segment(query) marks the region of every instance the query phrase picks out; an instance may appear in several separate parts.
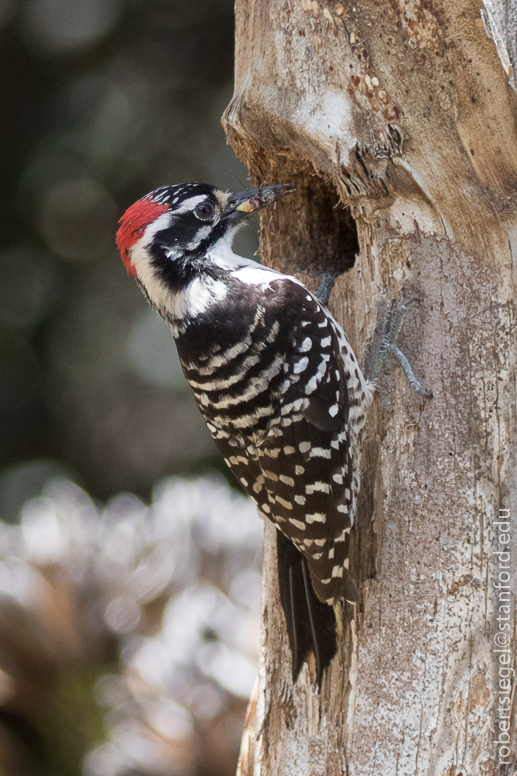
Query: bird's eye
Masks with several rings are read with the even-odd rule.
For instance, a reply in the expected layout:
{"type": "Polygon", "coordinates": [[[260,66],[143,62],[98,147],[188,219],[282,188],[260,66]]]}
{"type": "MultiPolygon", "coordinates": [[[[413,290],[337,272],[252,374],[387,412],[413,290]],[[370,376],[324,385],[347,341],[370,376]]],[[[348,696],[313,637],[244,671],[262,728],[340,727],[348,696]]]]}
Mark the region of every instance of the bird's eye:
{"type": "Polygon", "coordinates": [[[215,212],[215,208],[213,204],[209,202],[204,202],[198,204],[195,208],[194,212],[197,217],[202,220],[207,220],[213,217],[215,212]]]}

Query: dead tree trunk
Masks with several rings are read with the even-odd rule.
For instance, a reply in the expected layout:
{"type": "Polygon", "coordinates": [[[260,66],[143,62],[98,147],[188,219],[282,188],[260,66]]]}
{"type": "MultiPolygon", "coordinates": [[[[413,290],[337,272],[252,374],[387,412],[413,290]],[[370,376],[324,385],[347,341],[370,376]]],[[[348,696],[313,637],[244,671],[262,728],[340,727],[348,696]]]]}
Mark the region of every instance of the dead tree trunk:
{"type": "Polygon", "coordinates": [[[470,0],[237,0],[236,91],[224,118],[228,138],[258,184],[294,181],[297,192],[261,220],[261,260],[295,275],[315,290],[324,270],[343,271],[328,304],[348,334],[360,362],[368,363],[389,300],[422,299],[408,313],[400,341],[418,376],[435,394],[426,402],[410,389],[396,363],[382,375],[369,419],[363,455],[363,480],[350,567],[361,590],[361,604],[347,609],[341,649],[318,695],[306,668],[293,688],[286,635],[276,583],[274,529],[266,522],[263,613],[263,646],[259,685],[245,731],[240,773],[282,776],[463,776],[514,775],[516,763],[513,705],[515,681],[504,660],[515,666],[515,599],[517,544],[506,544],[506,517],[517,543],[517,473],[515,257],[517,253],[517,99],[512,87],[509,55],[515,50],[515,9],[492,0],[488,10],[470,0]]]}

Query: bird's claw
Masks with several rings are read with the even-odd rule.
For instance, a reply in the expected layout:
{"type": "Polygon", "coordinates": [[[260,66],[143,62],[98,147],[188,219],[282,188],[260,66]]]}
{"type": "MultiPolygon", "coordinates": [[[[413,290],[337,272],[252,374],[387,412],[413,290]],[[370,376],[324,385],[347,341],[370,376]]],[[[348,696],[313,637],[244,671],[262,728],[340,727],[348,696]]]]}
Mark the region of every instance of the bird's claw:
{"type": "Polygon", "coordinates": [[[396,300],[392,300],[385,317],[379,348],[374,360],[373,367],[369,379],[374,380],[378,377],[386,356],[387,352],[391,352],[397,359],[401,365],[408,380],[417,393],[425,399],[429,399],[433,398],[433,393],[425,390],[415,376],[407,358],[397,346],[397,341],[407,309],[412,303],[420,303],[422,300],[417,297],[405,302],[395,309],[396,300]]]}

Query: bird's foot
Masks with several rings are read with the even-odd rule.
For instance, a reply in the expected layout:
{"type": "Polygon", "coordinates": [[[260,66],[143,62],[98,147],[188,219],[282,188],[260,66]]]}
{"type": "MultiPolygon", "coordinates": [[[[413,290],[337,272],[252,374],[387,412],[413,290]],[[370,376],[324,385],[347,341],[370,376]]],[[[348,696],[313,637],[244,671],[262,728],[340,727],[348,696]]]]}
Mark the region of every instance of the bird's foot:
{"type": "Polygon", "coordinates": [[[315,294],[316,298],[323,304],[327,306],[331,292],[335,284],[336,279],[341,273],[336,272],[332,273],[324,273],[319,287],[315,294]]]}
{"type": "Polygon", "coordinates": [[[380,344],[374,360],[373,365],[369,379],[373,381],[378,377],[387,353],[390,352],[397,358],[404,371],[409,382],[419,395],[427,399],[433,398],[433,394],[423,389],[421,384],[416,378],[407,358],[397,346],[397,339],[400,332],[405,314],[409,305],[422,300],[415,298],[404,303],[395,309],[395,300],[392,301],[385,317],[380,344]]]}

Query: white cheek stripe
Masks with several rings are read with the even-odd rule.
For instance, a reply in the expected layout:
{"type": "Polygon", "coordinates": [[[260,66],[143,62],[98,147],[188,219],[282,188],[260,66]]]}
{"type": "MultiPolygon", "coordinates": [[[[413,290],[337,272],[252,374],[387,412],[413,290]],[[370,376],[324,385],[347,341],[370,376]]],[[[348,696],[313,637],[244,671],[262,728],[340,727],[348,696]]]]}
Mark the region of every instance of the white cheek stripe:
{"type": "Polygon", "coordinates": [[[171,226],[173,222],[172,213],[169,211],[163,213],[154,221],[147,226],[142,237],[133,247],[132,251],[139,246],[146,246],[150,244],[157,233],[158,232],[171,226]]]}
{"type": "MultiPolygon", "coordinates": [[[[204,276],[194,278],[188,286],[180,292],[175,294],[156,276],[155,271],[150,261],[148,252],[145,248],[147,233],[147,229],[144,236],[130,251],[130,258],[137,271],[138,278],[145,288],[150,300],[154,306],[167,320],[179,322],[186,317],[195,317],[209,308],[212,304],[222,301],[227,293],[227,288],[224,282],[204,276]]],[[[169,251],[167,254],[171,262],[179,259],[176,254],[169,251]]]]}
{"type": "Polygon", "coordinates": [[[193,241],[185,245],[185,248],[190,251],[196,249],[200,244],[209,234],[212,228],[212,225],[207,225],[197,230],[195,238],[193,241]]]}

